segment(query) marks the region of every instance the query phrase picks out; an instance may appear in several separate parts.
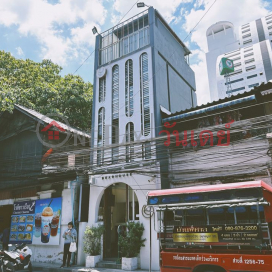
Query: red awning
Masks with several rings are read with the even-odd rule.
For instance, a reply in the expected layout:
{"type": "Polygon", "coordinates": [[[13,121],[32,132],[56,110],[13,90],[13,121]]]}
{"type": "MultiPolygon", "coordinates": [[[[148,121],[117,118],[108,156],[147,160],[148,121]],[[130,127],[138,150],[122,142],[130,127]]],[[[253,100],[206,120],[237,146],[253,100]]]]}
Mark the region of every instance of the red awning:
{"type": "Polygon", "coordinates": [[[236,189],[255,188],[259,188],[261,187],[271,192],[272,194],[272,187],[263,181],[259,180],[261,181],[255,181],[243,182],[235,183],[223,184],[211,185],[197,186],[182,188],[169,189],[165,190],[160,190],[150,191],[148,194],[149,197],[154,196],[168,195],[185,194],[204,192],[219,191],[236,189]]]}

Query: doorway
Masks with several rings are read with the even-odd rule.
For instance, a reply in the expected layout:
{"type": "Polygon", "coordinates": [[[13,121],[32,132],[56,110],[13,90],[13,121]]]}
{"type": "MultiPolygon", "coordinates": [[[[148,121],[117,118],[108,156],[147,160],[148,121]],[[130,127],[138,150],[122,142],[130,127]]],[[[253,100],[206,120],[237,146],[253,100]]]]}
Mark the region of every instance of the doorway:
{"type": "Polygon", "coordinates": [[[139,206],[138,199],[135,193],[131,187],[123,183],[116,183],[106,188],[100,203],[98,218],[99,220],[104,222],[105,231],[104,235],[103,244],[103,259],[118,259],[118,225],[120,230],[124,224],[129,221],[139,220],[139,206]]]}

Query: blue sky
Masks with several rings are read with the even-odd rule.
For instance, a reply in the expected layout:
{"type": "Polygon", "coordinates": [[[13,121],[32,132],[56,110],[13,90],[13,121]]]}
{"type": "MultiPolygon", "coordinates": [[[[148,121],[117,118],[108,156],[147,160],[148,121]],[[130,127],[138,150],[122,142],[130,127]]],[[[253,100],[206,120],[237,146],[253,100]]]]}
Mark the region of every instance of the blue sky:
{"type": "MultiPolygon", "coordinates": [[[[137,0],[26,0],[22,1],[16,0],[0,0],[0,49],[10,52],[14,57],[24,59],[28,58],[36,61],[40,61],[45,58],[50,59],[63,67],[62,74],[73,73],[90,54],[94,49],[95,38],[91,30],[94,25],[98,28],[99,32],[106,30],[116,24],[137,0]]],[[[205,55],[207,48],[205,33],[208,27],[215,22],[223,20],[230,21],[237,27],[243,24],[267,15],[272,12],[272,0],[266,0],[159,0],[146,0],[145,3],[157,9],[164,17],[177,34],[183,40],[207,10],[214,3],[210,10],[186,42],[192,53],[190,61],[192,69],[195,71],[197,87],[198,104],[209,102],[209,96],[205,55]]],[[[93,82],[93,65],[94,59],[92,55],[76,73],[81,76],[87,81],[93,82]]],[[[125,20],[144,10],[134,6],[124,19],[125,20]]]]}

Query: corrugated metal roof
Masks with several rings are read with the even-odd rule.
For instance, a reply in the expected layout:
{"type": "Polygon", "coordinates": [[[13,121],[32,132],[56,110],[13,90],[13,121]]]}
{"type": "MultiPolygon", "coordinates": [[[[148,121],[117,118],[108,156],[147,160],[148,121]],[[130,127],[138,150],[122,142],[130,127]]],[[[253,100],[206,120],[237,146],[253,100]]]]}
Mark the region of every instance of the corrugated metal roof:
{"type": "Polygon", "coordinates": [[[217,110],[219,109],[228,107],[245,102],[251,101],[255,100],[255,95],[251,95],[249,96],[233,100],[215,105],[208,107],[200,109],[194,110],[196,111],[191,111],[186,113],[180,114],[166,118],[163,119],[163,123],[168,122],[170,122],[176,120],[193,116],[211,111],[217,110]]]}
{"type": "Polygon", "coordinates": [[[26,107],[19,105],[16,104],[14,107],[18,110],[37,120],[41,121],[47,124],[49,124],[53,121],[57,122],[62,128],[72,133],[76,134],[89,138],[91,138],[92,137],[88,134],[82,131],[71,127],[63,123],[53,119],[34,110],[26,108],[26,107]]]}

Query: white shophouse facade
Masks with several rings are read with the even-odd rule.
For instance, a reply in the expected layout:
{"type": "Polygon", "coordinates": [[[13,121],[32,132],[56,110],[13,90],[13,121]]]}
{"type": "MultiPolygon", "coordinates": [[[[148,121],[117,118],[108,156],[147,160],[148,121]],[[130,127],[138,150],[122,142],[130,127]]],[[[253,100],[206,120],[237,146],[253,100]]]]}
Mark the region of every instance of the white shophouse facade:
{"type": "MultiPolygon", "coordinates": [[[[103,250],[102,255],[104,259],[118,257],[118,238],[117,231],[118,227],[128,221],[140,221],[145,227],[144,237],[146,242],[139,255],[138,266],[142,269],[149,269],[150,253],[149,219],[142,210],[146,202],[147,191],[169,187],[169,183],[166,177],[159,173],[168,165],[162,165],[156,145],[151,140],[162,130],[161,117],[161,108],[169,112],[180,110],[196,106],[195,80],[194,73],[187,62],[190,52],[156,10],[150,6],[148,10],[98,35],[96,39],[95,61],[93,114],[92,127],[92,136],[91,169],[89,173],[90,194],[88,223],[81,223],[82,230],[86,225],[104,224],[105,230],[103,250]]],[[[151,247],[152,253],[151,265],[153,270],[159,270],[159,244],[157,238],[157,222],[152,223],[151,247]]]]}

